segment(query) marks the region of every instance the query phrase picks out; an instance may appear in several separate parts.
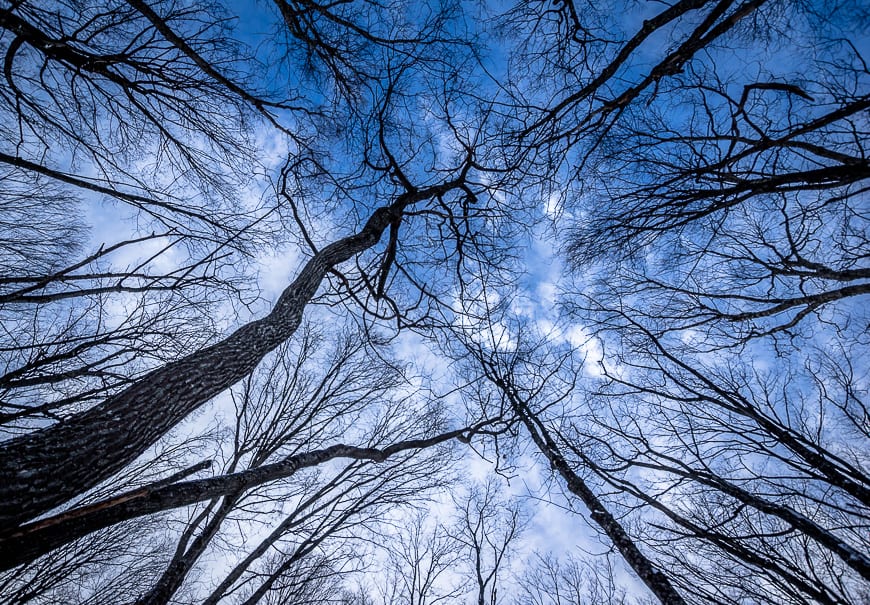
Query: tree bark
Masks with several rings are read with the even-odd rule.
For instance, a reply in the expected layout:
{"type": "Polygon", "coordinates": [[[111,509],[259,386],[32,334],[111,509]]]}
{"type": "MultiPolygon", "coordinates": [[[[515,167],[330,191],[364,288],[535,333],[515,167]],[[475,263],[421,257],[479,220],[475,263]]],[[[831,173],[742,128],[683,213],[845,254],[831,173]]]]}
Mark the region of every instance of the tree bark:
{"type": "Polygon", "coordinates": [[[288,457],[279,462],[248,470],[209,478],[141,488],[95,504],[71,510],[49,518],[31,523],[0,535],[0,571],[28,562],[78,538],[123,521],[231,494],[236,494],[274,480],[290,477],[300,469],[315,466],[336,458],[348,458],[380,462],[399,452],[436,446],[476,428],[463,428],[431,437],[401,441],[384,448],[359,447],[340,444],[288,457]]]}
{"type": "Polygon", "coordinates": [[[292,336],[300,324],[303,312],[329,270],[376,244],[387,226],[408,206],[418,201],[442,195],[459,186],[464,178],[465,171],[456,179],[442,184],[403,193],[391,205],[378,208],[359,232],[332,243],[317,252],[304,266],[297,277],[284,291],[271,312],[265,317],[246,324],[224,340],[151,372],[123,391],[91,409],[60,423],[7,442],[0,447],[0,532],[8,532],[21,523],[47,512],[104,481],[133,461],[176,424],[205,403],[249,374],[268,353],[292,336]]]}

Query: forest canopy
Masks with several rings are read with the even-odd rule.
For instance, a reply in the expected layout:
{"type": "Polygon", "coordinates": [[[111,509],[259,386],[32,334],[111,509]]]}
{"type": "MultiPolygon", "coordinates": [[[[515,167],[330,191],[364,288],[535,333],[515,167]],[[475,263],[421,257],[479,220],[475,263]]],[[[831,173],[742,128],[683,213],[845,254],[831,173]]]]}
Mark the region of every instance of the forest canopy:
{"type": "Polygon", "coordinates": [[[870,7],[860,0],[516,0],[510,2],[79,0],[0,0],[0,601],[7,603],[374,603],[855,604],[870,603],[870,158],[870,7]]]}

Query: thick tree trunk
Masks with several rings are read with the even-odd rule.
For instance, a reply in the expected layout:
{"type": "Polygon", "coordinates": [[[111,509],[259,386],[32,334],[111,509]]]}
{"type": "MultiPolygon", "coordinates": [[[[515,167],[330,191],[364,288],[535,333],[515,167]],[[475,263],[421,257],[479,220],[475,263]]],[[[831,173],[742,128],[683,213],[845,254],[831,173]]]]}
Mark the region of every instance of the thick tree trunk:
{"type": "Polygon", "coordinates": [[[63,422],[7,442],[0,447],[0,533],[8,533],[21,523],[47,512],[104,481],[133,461],[170,429],[202,405],[249,374],[268,353],[292,336],[300,324],[303,312],[329,270],[376,244],[387,226],[408,206],[418,201],[445,194],[459,185],[459,179],[444,184],[402,194],[392,205],[376,209],[360,232],[329,244],[312,257],[282,294],[272,311],[265,317],[247,324],[222,341],[153,371],[125,390],[91,409],[63,422]]]}
{"type": "Polygon", "coordinates": [[[33,560],[80,537],[123,521],[227,495],[240,493],[268,482],[292,476],[300,469],[312,467],[337,458],[347,458],[380,462],[399,452],[432,447],[477,429],[463,428],[427,438],[405,440],[380,449],[339,444],[322,449],[290,456],[279,462],[235,473],[202,479],[141,488],[98,503],[62,513],[53,517],[28,524],[0,536],[0,570],[8,569],[33,560]]]}

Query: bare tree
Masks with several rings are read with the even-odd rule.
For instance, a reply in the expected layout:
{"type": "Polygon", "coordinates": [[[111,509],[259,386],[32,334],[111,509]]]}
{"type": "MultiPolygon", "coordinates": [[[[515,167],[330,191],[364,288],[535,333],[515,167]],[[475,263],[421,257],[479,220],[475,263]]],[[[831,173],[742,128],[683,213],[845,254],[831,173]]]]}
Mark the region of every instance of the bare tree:
{"type": "Polygon", "coordinates": [[[505,579],[510,558],[523,529],[524,521],[519,502],[507,502],[499,497],[497,492],[504,487],[498,484],[495,479],[491,479],[481,486],[473,484],[463,502],[456,502],[461,518],[461,530],[454,538],[465,547],[471,561],[475,583],[476,602],[480,605],[499,603],[504,598],[500,591],[505,579]]]}
{"type": "Polygon", "coordinates": [[[651,540],[678,563],[671,565],[674,575],[690,574],[682,581],[715,602],[726,602],[766,584],[769,603],[785,598],[795,602],[853,602],[867,573],[865,526],[867,476],[863,469],[866,461],[861,445],[867,438],[864,429],[854,423],[856,413],[862,415],[862,404],[849,393],[855,391],[845,367],[829,363],[837,357],[814,352],[804,357],[806,375],[768,372],[750,362],[730,359],[703,362],[671,350],[649,332],[627,324],[620,332],[635,335],[631,353],[615,355],[613,369],[603,371],[607,382],[588,402],[598,428],[574,426],[562,432],[572,451],[617,489],[664,517],[655,524],[666,533],[651,540]],[[722,558],[746,569],[739,577],[718,573],[705,562],[722,558]],[[678,551],[672,546],[685,543],[678,551]]]}
{"type": "Polygon", "coordinates": [[[662,603],[681,604],[685,602],[662,566],[649,557],[639,546],[640,541],[632,537],[604,499],[582,475],[585,463],[578,467],[567,456],[558,440],[558,433],[553,431],[544,420],[543,411],[552,408],[559,409],[564,401],[571,398],[576,377],[565,377],[562,371],[566,363],[570,363],[570,356],[557,357],[554,366],[552,358],[538,357],[531,353],[536,347],[525,349],[525,344],[512,351],[494,351],[466,342],[467,349],[475,363],[479,364],[482,379],[487,380],[505,402],[505,406],[526,429],[532,442],[551,468],[560,476],[569,492],[580,500],[588,510],[590,518],[601,530],[637,575],[662,603]]]}
{"type": "Polygon", "coordinates": [[[414,605],[427,605],[454,602],[467,592],[466,580],[455,572],[456,566],[461,563],[463,556],[456,548],[457,543],[446,528],[437,523],[427,523],[425,514],[417,514],[407,524],[408,532],[388,551],[387,572],[382,585],[376,587],[382,603],[405,602],[414,605]]]}
{"type": "MultiPolygon", "coordinates": [[[[867,376],[868,120],[867,7],[859,1],[711,0],[498,3],[278,0],[243,10],[213,2],[118,0],[99,4],[16,0],[0,6],[0,412],[0,582],[12,601],[267,602],[284,599],[369,602],[371,593],[347,590],[371,542],[395,537],[381,598],[425,603],[461,600],[472,589],[479,604],[511,598],[506,561],[520,538],[520,504],[501,502],[489,486],[457,502],[461,531],[399,512],[450,481],[454,439],[508,467],[510,453],[531,451],[660,602],[860,603],[870,582],[867,376]],[[275,301],[258,299],[257,261],[285,250],[292,257],[275,301]],[[392,354],[436,356],[431,373],[446,381],[427,390],[392,354]],[[228,392],[234,407],[224,433],[192,426],[198,414],[218,414],[228,392]],[[543,279],[536,262],[560,247],[569,271],[543,279]],[[301,329],[304,319],[355,327],[350,331],[301,329]],[[113,559],[141,562],[127,573],[111,567],[113,559]],[[226,564],[215,578],[203,572],[217,557],[226,564]],[[529,292],[546,284],[545,304],[529,292]]],[[[540,565],[525,581],[525,598],[632,600],[614,585],[611,561],[563,565],[541,552],[540,565]]]]}
{"type": "MultiPolygon", "coordinates": [[[[119,471],[180,421],[213,397],[248,374],[265,355],[293,335],[301,320],[302,311],[318,290],[323,279],[344,262],[375,245],[388,227],[395,230],[405,211],[429,200],[443,200],[458,194],[464,199],[471,191],[467,176],[473,165],[473,153],[470,147],[459,153],[455,164],[444,169],[442,176],[415,185],[405,173],[407,160],[399,160],[393,154],[387,114],[391,109],[392,95],[398,95],[398,75],[388,73],[386,96],[380,101],[376,145],[386,163],[373,165],[374,177],[379,180],[391,173],[397,177],[386,186],[389,203],[375,206],[359,231],[322,248],[315,247],[310,259],[267,316],[250,323],[218,343],[188,354],[140,378],[100,403],[57,424],[8,441],[3,447],[3,475],[8,489],[3,499],[10,529],[22,521],[49,510],[119,471]],[[158,411],[151,403],[156,399],[163,403],[158,411]]],[[[412,68],[418,61],[413,56],[405,58],[404,70],[412,68]]],[[[380,270],[384,274],[391,269],[388,262],[380,270]]]]}
{"type": "Polygon", "coordinates": [[[521,595],[516,602],[532,605],[580,605],[586,603],[599,603],[603,605],[627,605],[631,603],[652,603],[651,598],[632,598],[625,587],[620,586],[616,579],[616,572],[610,558],[597,558],[589,560],[572,556],[560,560],[550,555],[538,555],[521,579],[521,595]]]}
{"type": "MultiPolygon", "coordinates": [[[[408,389],[401,367],[369,354],[376,343],[350,334],[338,334],[331,351],[323,352],[324,338],[308,330],[297,347],[286,347],[241,388],[235,397],[234,449],[215,477],[184,483],[184,477],[207,466],[199,463],[171,478],[117,495],[90,497],[85,503],[54,517],[23,526],[2,555],[4,566],[32,559],[34,554],[49,553],[32,565],[15,571],[7,584],[32,599],[38,596],[35,585],[25,583],[35,569],[44,569],[60,558],[56,573],[84,575],[76,569],[98,573],[108,565],[100,553],[114,546],[104,530],[67,545],[72,537],[86,535],[125,516],[136,516],[199,501],[205,505],[190,510],[190,520],[167,537],[178,540],[172,555],[168,543],[153,554],[149,569],[137,565],[147,586],[118,585],[115,592],[96,593],[93,598],[124,602],[140,592],[139,603],[167,603],[180,589],[205,603],[217,602],[226,596],[247,593],[246,603],[274,597],[273,592],[289,590],[288,577],[317,557],[354,559],[353,543],[363,546],[386,516],[404,505],[416,502],[443,484],[451,455],[446,449],[434,447],[460,434],[456,431],[439,434],[439,411],[411,392],[396,396],[397,388],[408,389]],[[235,562],[216,586],[199,586],[196,569],[201,560],[216,557],[235,562]],[[271,532],[246,554],[237,546],[247,528],[272,526],[271,532]],[[434,432],[433,439],[413,440],[415,445],[398,445],[403,435],[434,432]],[[341,438],[366,442],[366,448],[328,445],[341,438]],[[377,461],[328,464],[330,460],[350,453],[352,458],[377,461]],[[89,547],[88,557],[77,561],[68,559],[73,553],[89,547]],[[317,471],[305,473],[304,468],[317,465],[317,471]],[[169,562],[165,567],[158,563],[160,556],[169,562]]],[[[161,535],[166,516],[153,518],[150,529],[129,524],[119,527],[118,538],[133,530],[141,537],[161,535]]],[[[41,577],[49,594],[57,596],[69,582],[41,577]]]]}
{"type": "MultiPolygon", "coordinates": [[[[232,391],[235,405],[234,448],[223,470],[224,473],[260,467],[271,459],[322,445],[346,432],[351,419],[356,418],[374,404],[388,401],[390,392],[401,384],[399,368],[365,358],[365,349],[373,344],[349,334],[339,334],[332,351],[324,354],[324,336],[307,328],[297,346],[280,348],[271,363],[257,372],[257,378],[247,378],[239,392],[232,391]],[[315,372],[313,365],[324,365],[315,372]]],[[[166,602],[180,587],[197,562],[211,546],[228,522],[251,522],[243,511],[263,508],[268,501],[301,499],[309,508],[331,491],[321,486],[311,501],[305,492],[314,489],[303,480],[295,490],[255,490],[226,494],[197,513],[181,534],[174,556],[158,581],[138,602],[145,603],[166,602]]],[[[345,483],[344,491],[355,485],[353,472],[343,471],[324,485],[333,487],[345,483]]],[[[280,531],[271,542],[281,537],[280,531]]]]}
{"type": "MultiPolygon", "coordinates": [[[[584,387],[595,395],[544,402],[526,412],[552,457],[600,482],[617,517],[625,515],[645,530],[634,539],[653,551],[671,583],[701,602],[860,602],[866,583],[866,435],[865,358],[867,317],[866,218],[867,67],[860,41],[867,9],[850,2],[816,5],[726,1],[671,3],[635,23],[600,6],[565,2],[550,10],[529,3],[518,6],[506,22],[521,25],[521,74],[542,84],[522,81],[515,94],[543,102],[528,104],[516,145],[527,146],[528,171],[549,175],[564,193],[552,204],[563,218],[574,218],[566,234],[568,260],[576,271],[576,282],[567,288],[565,327],[578,326],[604,354],[599,367],[589,372],[584,387]],[[544,96],[544,84],[554,82],[552,97],[544,96]]],[[[549,372],[532,366],[504,386],[531,394],[549,372]]]]}

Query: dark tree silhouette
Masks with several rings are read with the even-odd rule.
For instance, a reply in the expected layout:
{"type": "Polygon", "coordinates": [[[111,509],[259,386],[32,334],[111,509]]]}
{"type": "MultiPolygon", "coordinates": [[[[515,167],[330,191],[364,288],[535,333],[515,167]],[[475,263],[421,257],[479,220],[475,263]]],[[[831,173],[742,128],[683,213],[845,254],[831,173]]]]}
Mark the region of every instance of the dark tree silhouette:
{"type": "Polygon", "coordinates": [[[629,603],[863,603],[870,594],[868,440],[868,155],[870,70],[866,58],[870,11],[861,0],[748,0],[443,2],[275,0],[247,6],[183,0],[12,0],[0,5],[0,558],[0,590],[9,602],[359,602],[485,602],[601,599],[629,603]],[[492,471],[509,477],[529,460],[598,533],[607,558],[537,551],[532,573],[516,574],[508,555],[529,550],[520,523],[538,504],[496,496],[494,483],[461,477],[467,457],[484,457],[492,471]],[[613,583],[624,573],[636,574],[642,595],[613,583]]]}

